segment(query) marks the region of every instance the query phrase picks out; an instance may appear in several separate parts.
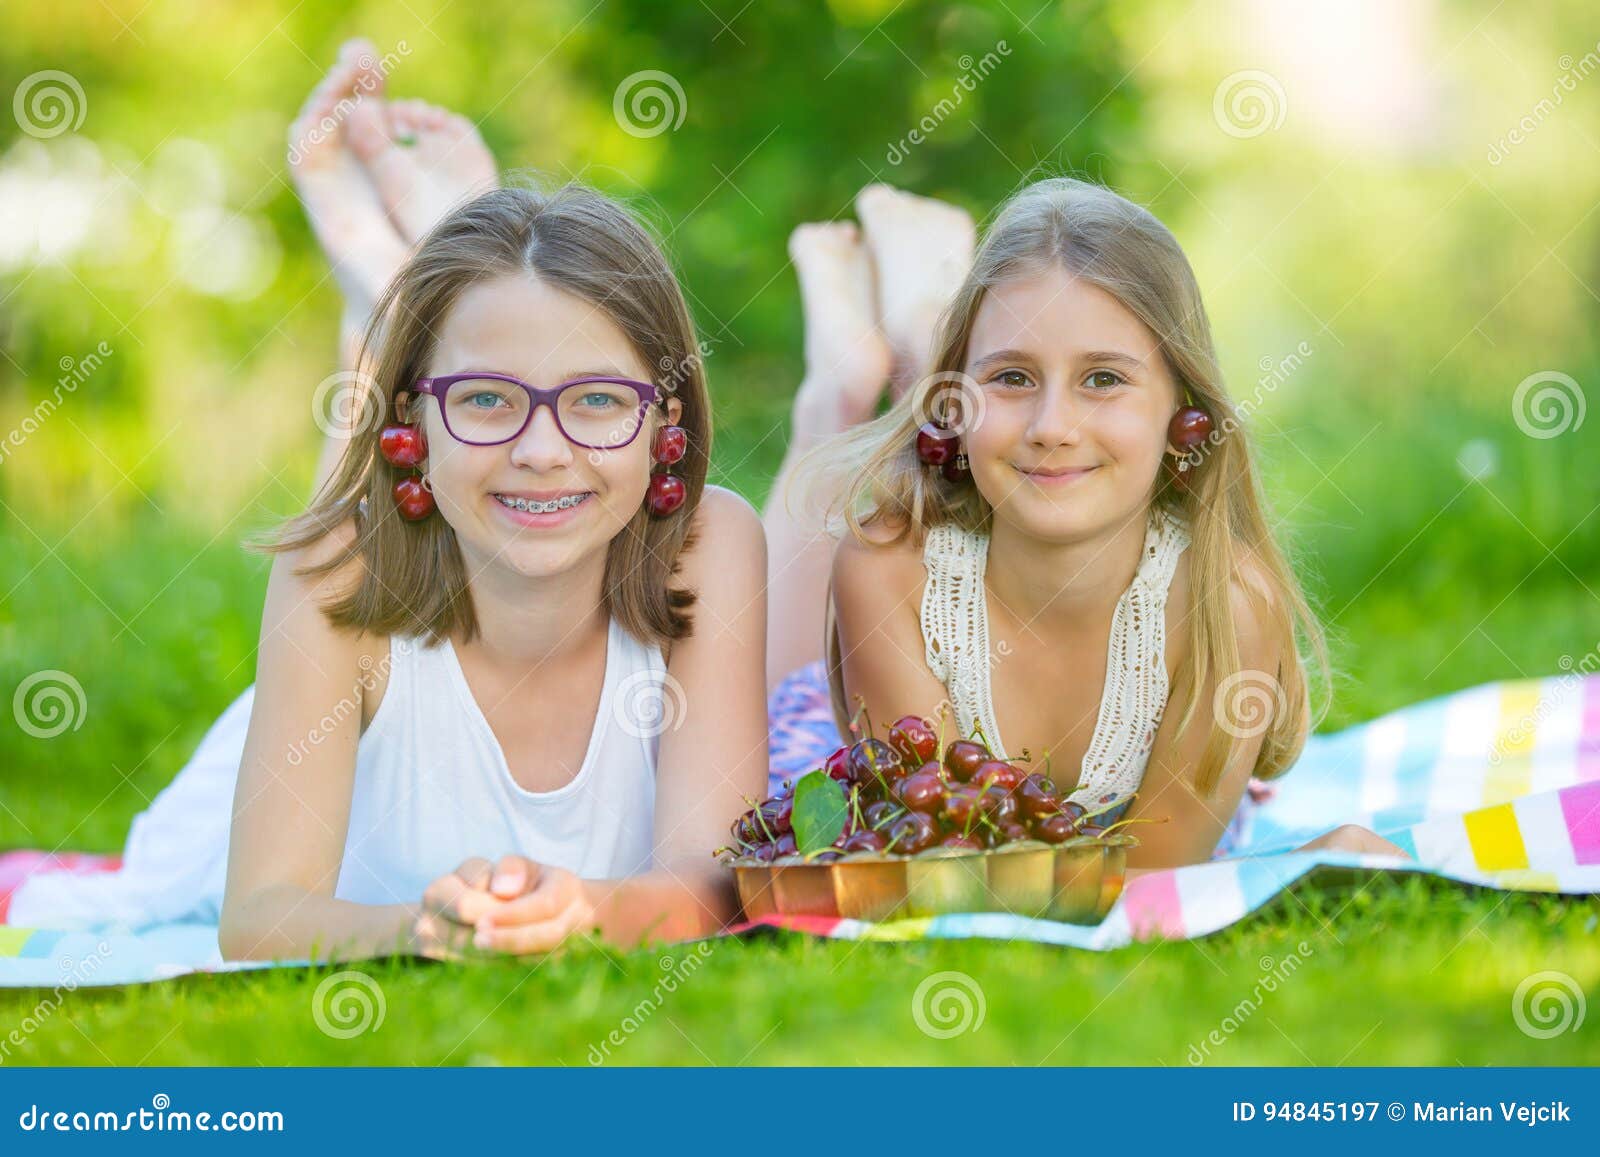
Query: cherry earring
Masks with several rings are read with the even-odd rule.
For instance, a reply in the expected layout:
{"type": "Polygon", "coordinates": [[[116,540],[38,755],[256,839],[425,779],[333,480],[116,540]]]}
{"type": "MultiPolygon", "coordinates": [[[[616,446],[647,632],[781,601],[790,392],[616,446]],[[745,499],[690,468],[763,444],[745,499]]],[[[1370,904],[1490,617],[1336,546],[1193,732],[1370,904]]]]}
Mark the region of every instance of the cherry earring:
{"type": "Polygon", "coordinates": [[[1185,491],[1189,486],[1188,472],[1197,468],[1203,460],[1198,448],[1210,437],[1213,427],[1212,419],[1206,411],[1191,405],[1186,405],[1175,412],[1169,423],[1168,434],[1169,449],[1166,461],[1172,482],[1185,491]]]}
{"type": "Polygon", "coordinates": [[[943,477],[950,482],[961,482],[970,477],[969,461],[961,447],[958,433],[929,420],[922,424],[916,433],[915,448],[919,460],[925,464],[939,467],[943,477]]]}
{"type": "MultiPolygon", "coordinates": [[[[413,470],[427,457],[427,445],[425,436],[418,424],[396,424],[385,427],[380,434],[379,444],[380,454],[388,464],[400,469],[413,470]]],[[[395,483],[392,492],[395,503],[402,517],[410,521],[417,521],[425,518],[436,509],[433,497],[425,478],[418,472],[402,478],[395,483]]]]}
{"type": "Polygon", "coordinates": [[[667,425],[657,431],[652,443],[651,460],[669,469],[665,472],[651,475],[646,501],[650,514],[655,517],[668,517],[681,508],[687,498],[687,488],[683,479],[670,473],[670,468],[685,456],[687,444],[687,433],[681,426],[667,425]]]}

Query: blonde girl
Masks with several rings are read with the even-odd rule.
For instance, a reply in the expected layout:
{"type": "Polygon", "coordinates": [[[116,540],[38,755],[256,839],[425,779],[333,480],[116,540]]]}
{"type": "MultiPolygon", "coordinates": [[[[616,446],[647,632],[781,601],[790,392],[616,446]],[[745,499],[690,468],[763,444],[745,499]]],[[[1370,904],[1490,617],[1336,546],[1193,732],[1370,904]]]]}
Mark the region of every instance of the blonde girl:
{"type": "MultiPolygon", "coordinates": [[[[1321,634],[1268,523],[1245,432],[1223,385],[1197,281],[1174,237],[1153,215],[1106,188],[1063,177],[1028,186],[1000,209],[942,317],[925,376],[884,414],[817,449],[797,470],[804,491],[839,496],[834,510],[845,528],[832,562],[827,674],[834,725],[843,732],[861,704],[876,721],[946,709],[961,734],[980,730],[1001,757],[1045,762],[1065,795],[1113,821],[1145,818],[1129,865],[1145,869],[1205,861],[1216,852],[1243,796],[1291,768],[1313,723],[1306,661],[1325,667],[1321,634]],[[1199,411],[1212,434],[1195,447],[1172,441],[1181,411],[1199,411]],[[947,467],[923,460],[957,455],[947,467]]],[[[1371,833],[1347,825],[1314,844],[1399,852],[1371,833]]]]}

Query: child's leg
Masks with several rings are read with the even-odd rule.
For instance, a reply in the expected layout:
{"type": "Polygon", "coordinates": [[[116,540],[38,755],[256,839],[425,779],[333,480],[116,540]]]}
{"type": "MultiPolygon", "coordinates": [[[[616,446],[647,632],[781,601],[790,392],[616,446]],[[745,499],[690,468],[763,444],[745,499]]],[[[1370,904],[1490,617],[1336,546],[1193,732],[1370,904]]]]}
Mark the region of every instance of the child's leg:
{"type": "Polygon", "coordinates": [[[498,186],[498,166],[471,120],[417,99],[384,104],[381,117],[375,109],[361,111],[351,119],[350,145],[374,187],[391,222],[409,247],[413,247],[458,204],[498,186]]]}
{"type": "Polygon", "coordinates": [[[309,96],[289,131],[289,170],[307,217],[344,297],[341,325],[341,364],[345,369],[353,366],[354,347],[379,295],[406,257],[409,246],[389,222],[376,189],[347,143],[353,121],[382,112],[383,77],[376,67],[377,53],[369,41],[346,41],[334,66],[309,96]]]}
{"type": "Polygon", "coordinates": [[[801,496],[789,493],[788,483],[797,460],[825,438],[872,417],[889,375],[890,352],[875,322],[873,272],[856,224],[845,222],[801,225],[792,235],[788,247],[800,282],[805,334],[805,375],[794,402],[790,443],[763,515],[769,554],[768,687],[774,687],[787,673],[821,656],[827,581],[833,545],[822,524],[824,509],[801,507],[801,496]]]}
{"type": "MultiPolygon", "coordinates": [[[[290,133],[290,166],[303,206],[344,295],[340,334],[340,366],[353,370],[375,302],[421,237],[456,203],[497,183],[495,161],[468,120],[419,101],[385,103],[376,50],[366,41],[347,41],[333,69],[308,99],[290,133]]],[[[330,434],[319,459],[316,488],[330,475],[345,447],[345,438],[330,434]]]]}
{"type": "Polygon", "coordinates": [[[793,670],[821,658],[827,580],[833,542],[821,529],[821,514],[835,496],[814,493],[809,511],[790,509],[787,492],[794,465],[805,452],[829,436],[873,417],[886,375],[896,397],[928,373],[938,317],[971,265],[975,233],[971,217],[958,207],[873,184],[859,194],[855,205],[865,231],[865,245],[849,225],[801,226],[789,245],[801,283],[806,333],[806,378],[795,401],[792,439],[764,513],[769,553],[769,689],[793,670]]]}
{"type": "Polygon", "coordinates": [[[896,397],[929,374],[938,319],[971,267],[976,232],[970,215],[959,207],[878,184],[864,188],[856,199],[856,208],[877,273],[877,305],[881,326],[893,352],[892,389],[896,397]]]}

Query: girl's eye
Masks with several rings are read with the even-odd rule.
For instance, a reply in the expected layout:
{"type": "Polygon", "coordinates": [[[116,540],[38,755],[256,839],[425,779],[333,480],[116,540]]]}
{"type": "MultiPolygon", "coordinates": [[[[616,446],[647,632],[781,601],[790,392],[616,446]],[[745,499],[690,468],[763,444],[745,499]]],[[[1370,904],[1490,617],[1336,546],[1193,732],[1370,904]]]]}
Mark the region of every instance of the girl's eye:
{"type": "Polygon", "coordinates": [[[475,392],[468,396],[467,404],[472,407],[483,409],[492,408],[502,402],[500,396],[492,392],[485,391],[481,392],[475,392]]]}
{"type": "Polygon", "coordinates": [[[1005,370],[997,374],[992,380],[1010,388],[1026,388],[1030,382],[1025,372],[1017,370],[1005,370]]]}
{"type": "Polygon", "coordinates": [[[608,394],[601,392],[585,393],[581,399],[581,405],[587,408],[604,408],[616,404],[617,399],[608,394]]]}
{"type": "Polygon", "coordinates": [[[1104,370],[1098,370],[1091,373],[1087,380],[1091,387],[1097,391],[1102,392],[1108,391],[1123,383],[1125,379],[1114,371],[1104,370]]]}

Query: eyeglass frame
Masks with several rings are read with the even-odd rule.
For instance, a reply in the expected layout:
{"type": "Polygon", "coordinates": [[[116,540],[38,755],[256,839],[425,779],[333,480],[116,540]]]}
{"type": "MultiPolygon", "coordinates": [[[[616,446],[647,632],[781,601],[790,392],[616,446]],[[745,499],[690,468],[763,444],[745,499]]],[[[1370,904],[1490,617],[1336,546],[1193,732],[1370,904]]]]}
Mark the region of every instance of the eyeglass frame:
{"type": "Polygon", "coordinates": [[[572,379],[547,389],[536,387],[512,375],[487,370],[415,379],[413,386],[415,393],[432,396],[439,405],[439,412],[448,434],[460,444],[474,446],[499,446],[515,441],[524,434],[539,406],[548,406],[559,432],[571,444],[587,450],[611,450],[626,447],[636,440],[645,423],[644,418],[649,406],[661,401],[661,392],[654,384],[620,377],[591,376],[572,379]],[[445,398],[449,388],[457,382],[488,379],[520,386],[529,395],[530,405],[523,423],[513,435],[491,442],[470,441],[455,434],[449,423],[445,398]],[[562,424],[557,403],[559,396],[568,389],[589,384],[609,384],[630,386],[639,397],[638,424],[627,440],[607,445],[593,445],[573,439],[562,424]]]}

